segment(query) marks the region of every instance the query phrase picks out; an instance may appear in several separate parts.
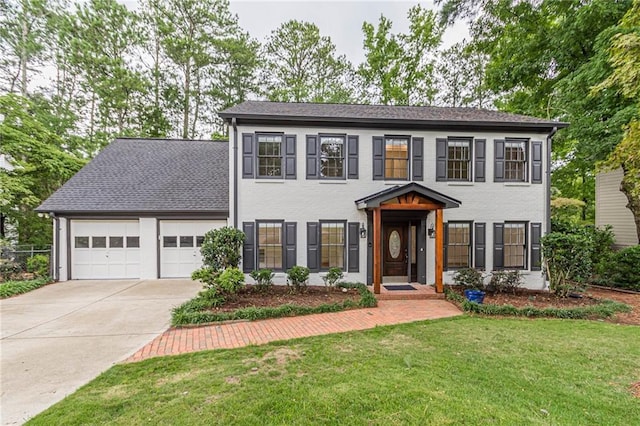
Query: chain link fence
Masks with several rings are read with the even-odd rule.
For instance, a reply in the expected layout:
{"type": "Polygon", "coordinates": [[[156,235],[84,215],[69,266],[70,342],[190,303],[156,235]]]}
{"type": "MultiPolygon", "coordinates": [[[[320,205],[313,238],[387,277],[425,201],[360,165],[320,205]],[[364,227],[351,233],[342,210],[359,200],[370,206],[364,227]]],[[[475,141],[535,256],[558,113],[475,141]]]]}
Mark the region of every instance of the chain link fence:
{"type": "Polygon", "coordinates": [[[29,259],[40,255],[45,257],[47,262],[47,270],[51,272],[51,260],[52,246],[48,245],[44,246],[30,245],[15,245],[13,246],[0,246],[0,269],[8,274],[11,272],[27,272],[29,259]]]}

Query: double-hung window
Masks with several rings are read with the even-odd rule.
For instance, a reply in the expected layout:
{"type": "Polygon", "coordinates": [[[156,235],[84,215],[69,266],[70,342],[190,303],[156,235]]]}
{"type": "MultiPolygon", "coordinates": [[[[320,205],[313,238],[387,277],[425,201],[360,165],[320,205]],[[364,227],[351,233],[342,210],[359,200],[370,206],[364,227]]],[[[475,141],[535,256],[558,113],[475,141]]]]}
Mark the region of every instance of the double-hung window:
{"type": "Polygon", "coordinates": [[[257,177],[283,177],[283,135],[279,134],[257,134],[257,177]]]}
{"type": "Polygon", "coordinates": [[[344,161],[345,155],[345,136],[321,136],[319,137],[320,143],[320,166],[319,170],[320,174],[320,178],[343,178],[345,173],[344,161]]]}
{"type": "Polygon", "coordinates": [[[345,256],[346,236],[345,222],[320,222],[320,268],[324,270],[331,268],[336,268],[345,269],[345,256]]]}
{"type": "Polygon", "coordinates": [[[283,222],[257,222],[257,240],[258,262],[258,268],[262,269],[283,270],[283,222]]]}
{"type": "Polygon", "coordinates": [[[446,245],[447,261],[446,265],[448,269],[466,268],[471,266],[471,222],[448,222],[447,226],[446,245]]]}
{"type": "Polygon", "coordinates": [[[527,182],[527,142],[522,140],[511,140],[507,139],[505,142],[504,163],[504,181],[527,182]]]}
{"type": "Polygon", "coordinates": [[[409,139],[405,137],[385,137],[385,164],[384,173],[385,179],[392,179],[407,180],[409,173],[409,139]]]}
{"type": "Polygon", "coordinates": [[[504,268],[521,269],[526,269],[526,223],[504,223],[504,268]]]}
{"type": "Polygon", "coordinates": [[[471,139],[453,138],[447,139],[447,180],[454,181],[471,181],[471,154],[471,139]]]}

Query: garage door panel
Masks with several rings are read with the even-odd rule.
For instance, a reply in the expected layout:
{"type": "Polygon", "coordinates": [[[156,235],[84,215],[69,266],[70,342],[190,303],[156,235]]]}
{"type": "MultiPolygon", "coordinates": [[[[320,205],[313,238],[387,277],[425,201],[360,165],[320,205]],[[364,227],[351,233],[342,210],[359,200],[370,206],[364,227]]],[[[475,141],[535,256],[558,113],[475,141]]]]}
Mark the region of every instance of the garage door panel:
{"type": "Polygon", "coordinates": [[[226,225],[226,221],[160,221],[161,261],[161,277],[170,278],[175,278],[190,277],[191,273],[202,266],[202,259],[198,242],[201,241],[205,233],[213,229],[218,229],[226,225]]]}

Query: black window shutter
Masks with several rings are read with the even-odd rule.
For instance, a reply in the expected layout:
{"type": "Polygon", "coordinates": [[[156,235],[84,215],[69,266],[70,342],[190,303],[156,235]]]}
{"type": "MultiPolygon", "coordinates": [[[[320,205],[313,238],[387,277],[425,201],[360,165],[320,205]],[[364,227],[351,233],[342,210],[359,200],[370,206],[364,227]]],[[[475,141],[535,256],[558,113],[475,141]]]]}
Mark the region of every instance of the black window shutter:
{"type": "Polygon", "coordinates": [[[542,183],[542,141],[532,141],[532,183],[542,183]]]}
{"type": "Polygon", "coordinates": [[[359,136],[355,135],[349,135],[347,138],[347,161],[348,179],[358,179],[359,175],[359,163],[358,159],[359,143],[359,136]]]}
{"type": "Polygon", "coordinates": [[[503,268],[504,264],[504,224],[500,223],[494,223],[494,250],[493,259],[494,269],[503,268]]]}
{"type": "Polygon", "coordinates": [[[307,267],[313,272],[319,271],[319,223],[315,222],[307,222],[307,267]]]}
{"type": "Polygon", "coordinates": [[[448,244],[449,240],[448,223],[443,223],[443,230],[444,234],[443,241],[443,270],[448,270],[448,244]]]}
{"type": "Polygon", "coordinates": [[[485,182],[486,151],[486,139],[475,139],[475,167],[474,165],[475,172],[475,182],[485,182]]]}
{"type": "Polygon", "coordinates": [[[284,135],[285,143],[285,179],[296,179],[296,135],[284,135]]]}
{"type": "Polygon", "coordinates": [[[541,270],[541,247],[542,225],[541,223],[531,223],[531,271],[537,271],[541,270]]]}
{"type": "Polygon", "coordinates": [[[378,137],[374,136],[373,139],[373,180],[384,180],[384,138],[379,136],[378,137]]]}
{"type": "Polygon", "coordinates": [[[319,173],[318,168],[318,139],[317,135],[306,135],[306,179],[317,179],[319,173]]]}
{"type": "Polygon", "coordinates": [[[243,257],[242,261],[243,265],[243,272],[250,272],[256,269],[255,264],[255,222],[243,222],[243,231],[245,235],[245,238],[243,246],[243,257]]]}
{"type": "Polygon", "coordinates": [[[242,156],[243,160],[242,167],[242,178],[254,178],[254,134],[248,134],[244,133],[246,134],[242,134],[242,156]]]}
{"type": "Polygon", "coordinates": [[[412,180],[417,181],[422,181],[424,172],[424,138],[420,137],[414,137],[412,141],[412,180]]]}
{"type": "Polygon", "coordinates": [[[284,222],[284,230],[285,234],[284,237],[285,247],[284,245],[285,253],[285,260],[284,264],[285,266],[285,271],[296,265],[297,260],[296,245],[296,222],[284,222]]]}
{"type": "Polygon", "coordinates": [[[359,272],[359,222],[348,222],[348,265],[347,272],[359,272]]]}
{"type": "Polygon", "coordinates": [[[494,140],[494,156],[495,160],[494,165],[494,181],[498,182],[500,181],[504,181],[505,177],[505,165],[504,161],[505,157],[505,140],[494,140]]]}
{"type": "Polygon", "coordinates": [[[443,138],[436,138],[436,181],[445,181],[447,178],[447,139],[443,138]]]}
{"type": "Polygon", "coordinates": [[[475,236],[474,241],[475,245],[474,248],[475,268],[483,270],[486,268],[486,223],[474,223],[475,232],[475,236]]]}

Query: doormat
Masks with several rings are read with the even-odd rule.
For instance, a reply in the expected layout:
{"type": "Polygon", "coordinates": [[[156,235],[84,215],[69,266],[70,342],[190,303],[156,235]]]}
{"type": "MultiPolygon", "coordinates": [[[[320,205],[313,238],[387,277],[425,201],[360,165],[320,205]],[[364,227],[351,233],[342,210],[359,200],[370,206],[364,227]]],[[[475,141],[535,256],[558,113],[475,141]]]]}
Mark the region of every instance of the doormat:
{"type": "Polygon", "coordinates": [[[409,285],[383,285],[384,288],[389,291],[402,290],[416,290],[413,286],[409,285]]]}

